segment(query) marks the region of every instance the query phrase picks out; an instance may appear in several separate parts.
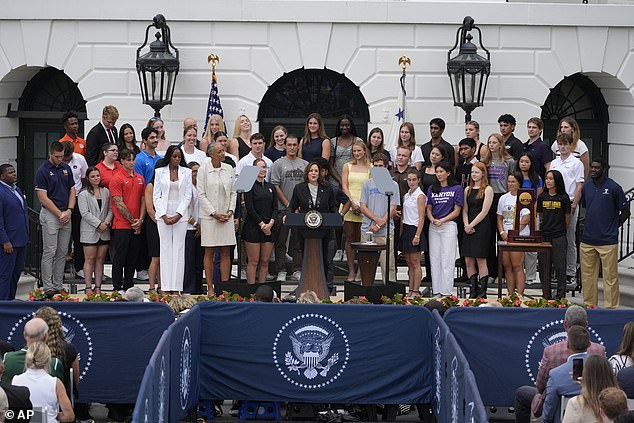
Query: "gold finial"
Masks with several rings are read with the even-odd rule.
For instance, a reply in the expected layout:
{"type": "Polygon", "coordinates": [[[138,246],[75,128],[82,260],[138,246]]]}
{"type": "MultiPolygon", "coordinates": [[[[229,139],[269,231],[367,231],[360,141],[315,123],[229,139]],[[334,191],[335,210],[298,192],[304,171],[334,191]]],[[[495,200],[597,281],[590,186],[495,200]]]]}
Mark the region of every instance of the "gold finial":
{"type": "Polygon", "coordinates": [[[411,66],[411,62],[410,58],[404,55],[400,57],[398,62],[404,73],[407,67],[407,66],[411,66]]]}
{"type": "Polygon", "coordinates": [[[213,70],[214,72],[217,65],[219,62],[219,56],[213,53],[208,56],[208,64],[212,63],[211,64],[212,68],[212,72],[213,70]]]}

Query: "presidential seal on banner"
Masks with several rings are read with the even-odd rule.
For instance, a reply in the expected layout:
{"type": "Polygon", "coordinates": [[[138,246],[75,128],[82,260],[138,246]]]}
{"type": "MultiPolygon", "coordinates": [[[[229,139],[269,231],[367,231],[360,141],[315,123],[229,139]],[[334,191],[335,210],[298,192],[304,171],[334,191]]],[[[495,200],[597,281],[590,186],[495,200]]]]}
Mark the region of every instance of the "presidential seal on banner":
{"type": "Polygon", "coordinates": [[[342,327],[331,318],[316,313],[298,315],[286,322],[278,332],[273,343],[273,361],[280,375],[288,382],[301,388],[312,389],[322,388],[333,382],[341,376],[347,365],[350,355],[349,341],[342,327]]]}
{"type": "Polygon", "coordinates": [[[305,215],[305,224],[308,228],[312,229],[316,229],[320,227],[322,225],[323,221],[323,217],[319,211],[315,210],[309,210],[305,215]]]}
{"type": "Polygon", "coordinates": [[[181,345],[180,364],[180,405],[182,410],[186,410],[188,399],[190,392],[191,375],[192,357],[192,342],[189,327],[185,327],[183,334],[181,345]]]}

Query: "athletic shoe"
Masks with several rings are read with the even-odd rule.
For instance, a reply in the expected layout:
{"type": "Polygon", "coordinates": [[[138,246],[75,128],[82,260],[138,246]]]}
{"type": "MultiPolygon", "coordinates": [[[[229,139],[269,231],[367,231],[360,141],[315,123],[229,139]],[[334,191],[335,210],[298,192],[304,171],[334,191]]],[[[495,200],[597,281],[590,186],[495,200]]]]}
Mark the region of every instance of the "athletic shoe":
{"type": "Polygon", "coordinates": [[[333,261],[342,261],[343,255],[343,251],[341,250],[337,250],[333,259],[333,261]]]}
{"type": "Polygon", "coordinates": [[[287,272],[285,271],[281,271],[278,273],[277,280],[277,281],[284,282],[286,282],[287,272]]]}
{"type": "Polygon", "coordinates": [[[145,281],[149,280],[149,275],[147,270],[140,270],[142,271],[137,271],[137,274],[136,279],[141,281],[145,281]]]}
{"type": "Polygon", "coordinates": [[[83,269],[76,272],[76,277],[79,278],[84,279],[84,273],[83,269]]]}
{"type": "Polygon", "coordinates": [[[301,271],[295,271],[291,276],[289,279],[291,280],[298,281],[301,279],[301,271]]]}

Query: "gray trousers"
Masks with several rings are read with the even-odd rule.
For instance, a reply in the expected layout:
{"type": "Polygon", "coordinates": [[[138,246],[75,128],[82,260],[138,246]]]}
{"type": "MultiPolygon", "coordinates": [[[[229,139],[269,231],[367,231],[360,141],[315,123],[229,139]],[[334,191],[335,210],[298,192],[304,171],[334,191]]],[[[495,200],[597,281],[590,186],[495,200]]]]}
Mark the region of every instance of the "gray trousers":
{"type": "Polygon", "coordinates": [[[577,255],[576,234],[576,230],[579,213],[579,207],[577,207],[574,213],[571,213],[570,219],[570,223],[567,228],[567,232],[566,235],[568,244],[567,247],[567,252],[566,256],[567,268],[566,272],[567,276],[575,276],[577,267],[577,255]]]}
{"type": "Polygon", "coordinates": [[[43,287],[44,291],[59,290],[63,288],[63,282],[65,263],[65,255],[67,251],[71,235],[71,221],[64,225],[60,223],[58,218],[53,215],[50,211],[42,207],[39,218],[42,226],[42,232],[43,250],[41,260],[41,271],[43,287]]]}

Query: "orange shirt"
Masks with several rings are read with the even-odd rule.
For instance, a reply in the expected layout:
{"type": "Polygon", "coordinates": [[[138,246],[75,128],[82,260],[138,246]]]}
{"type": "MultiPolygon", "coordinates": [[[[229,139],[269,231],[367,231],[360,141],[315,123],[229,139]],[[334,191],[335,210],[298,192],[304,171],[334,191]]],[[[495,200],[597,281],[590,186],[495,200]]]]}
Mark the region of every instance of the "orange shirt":
{"type": "Polygon", "coordinates": [[[145,185],[143,177],[136,172],[132,175],[128,174],[124,169],[122,169],[112,177],[109,188],[112,199],[112,208],[114,216],[112,227],[114,229],[131,229],[131,225],[129,221],[123,217],[117,208],[114,202],[114,197],[118,196],[122,197],[124,203],[134,219],[140,218],[141,202],[144,195],[145,185]]]}
{"type": "Polygon", "coordinates": [[[114,162],[114,168],[110,169],[101,161],[95,166],[99,169],[101,178],[101,182],[104,187],[109,188],[110,182],[112,179],[112,177],[122,169],[122,165],[118,162],[114,162]]]}
{"type": "Polygon", "coordinates": [[[64,143],[62,142],[68,141],[72,142],[74,146],[74,153],[82,154],[85,158],[86,154],[86,141],[80,137],[78,136],[74,141],[67,133],[63,138],[59,139],[59,142],[64,143]]]}

